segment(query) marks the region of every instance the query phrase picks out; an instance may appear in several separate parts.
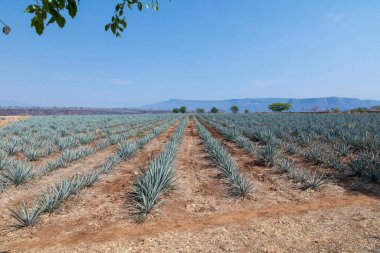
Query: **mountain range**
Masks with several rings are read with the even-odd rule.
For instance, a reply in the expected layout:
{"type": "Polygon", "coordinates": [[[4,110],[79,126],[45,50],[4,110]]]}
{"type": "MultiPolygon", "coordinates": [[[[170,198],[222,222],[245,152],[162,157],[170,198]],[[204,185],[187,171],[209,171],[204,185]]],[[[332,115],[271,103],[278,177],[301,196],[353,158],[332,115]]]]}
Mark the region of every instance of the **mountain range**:
{"type": "Polygon", "coordinates": [[[143,106],[140,108],[151,110],[171,110],[174,108],[178,108],[185,105],[189,111],[193,111],[197,108],[203,108],[207,111],[214,107],[224,111],[229,111],[231,106],[234,105],[238,106],[241,111],[247,109],[252,112],[265,112],[269,111],[268,106],[269,104],[279,102],[286,103],[290,103],[292,107],[291,111],[296,112],[321,111],[329,110],[333,108],[337,108],[342,111],[362,107],[369,108],[373,106],[380,105],[380,100],[363,100],[355,98],[335,97],[324,97],[320,98],[303,98],[299,99],[291,98],[250,98],[240,99],[218,100],[190,100],[172,99],[143,106]]]}

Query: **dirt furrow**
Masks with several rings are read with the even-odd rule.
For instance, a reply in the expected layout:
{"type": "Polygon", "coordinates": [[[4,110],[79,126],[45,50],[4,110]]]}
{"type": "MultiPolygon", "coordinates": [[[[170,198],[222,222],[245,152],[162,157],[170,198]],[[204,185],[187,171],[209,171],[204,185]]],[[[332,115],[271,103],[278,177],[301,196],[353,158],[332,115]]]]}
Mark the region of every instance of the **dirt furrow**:
{"type": "MultiPolygon", "coordinates": [[[[291,203],[285,203],[274,207],[256,208],[251,208],[243,210],[231,211],[225,213],[195,217],[185,219],[182,217],[172,219],[171,222],[164,221],[132,226],[125,226],[122,221],[104,226],[100,229],[89,229],[78,234],[73,234],[56,238],[56,233],[62,232],[62,228],[57,227],[50,229],[49,234],[45,234],[37,240],[24,241],[23,243],[8,242],[3,244],[3,248],[15,251],[25,251],[38,252],[47,249],[54,244],[56,252],[64,252],[66,247],[68,248],[78,246],[84,243],[88,246],[79,251],[82,252],[92,252],[91,248],[110,242],[117,243],[117,242],[124,243],[138,239],[155,236],[161,236],[167,233],[185,233],[189,232],[197,234],[197,231],[204,231],[215,227],[232,225],[235,226],[240,226],[240,230],[251,225],[254,220],[262,218],[275,218],[280,219],[281,217],[311,214],[314,212],[325,211],[331,212],[349,206],[353,208],[359,206],[366,208],[371,208],[375,213],[380,211],[380,206],[379,202],[371,198],[361,195],[356,196],[346,195],[339,199],[328,197],[309,202],[295,204],[291,203]],[[55,240],[51,241],[52,237],[55,240]]],[[[203,248],[207,248],[206,244],[203,248]]],[[[180,241],[180,238],[175,239],[180,241]]]]}

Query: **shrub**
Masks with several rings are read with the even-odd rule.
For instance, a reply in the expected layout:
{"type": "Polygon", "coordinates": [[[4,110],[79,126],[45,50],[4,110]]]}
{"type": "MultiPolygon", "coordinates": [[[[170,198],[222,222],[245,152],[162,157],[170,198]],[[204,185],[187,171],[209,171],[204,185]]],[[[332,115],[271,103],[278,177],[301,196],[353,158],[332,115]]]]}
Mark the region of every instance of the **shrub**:
{"type": "Polygon", "coordinates": [[[287,103],[273,103],[269,105],[268,108],[269,109],[275,112],[287,111],[291,109],[291,104],[287,103]]]}
{"type": "Polygon", "coordinates": [[[218,113],[219,111],[216,107],[212,107],[210,111],[212,113],[218,113]]]}
{"type": "Polygon", "coordinates": [[[187,109],[185,106],[181,106],[179,109],[179,112],[182,113],[186,113],[187,109]]]}
{"type": "Polygon", "coordinates": [[[202,108],[197,108],[196,111],[198,113],[203,113],[206,111],[202,108]]]}
{"type": "Polygon", "coordinates": [[[234,106],[230,106],[232,107],[230,108],[233,113],[237,113],[239,110],[239,109],[236,105],[232,105],[234,106]]]}

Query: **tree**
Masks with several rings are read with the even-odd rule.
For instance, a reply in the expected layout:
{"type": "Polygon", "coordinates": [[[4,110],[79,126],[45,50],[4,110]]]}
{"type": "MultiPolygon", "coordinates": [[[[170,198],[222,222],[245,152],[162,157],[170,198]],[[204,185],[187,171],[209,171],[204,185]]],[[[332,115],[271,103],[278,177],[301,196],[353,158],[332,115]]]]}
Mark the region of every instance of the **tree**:
{"type": "Polygon", "coordinates": [[[286,111],[291,109],[291,104],[287,103],[273,103],[269,105],[268,108],[273,111],[276,112],[286,111]]]}
{"type": "Polygon", "coordinates": [[[172,112],[175,113],[179,113],[181,111],[177,108],[173,108],[172,112]]]}
{"type": "MultiPolygon", "coordinates": [[[[34,1],[36,2],[26,7],[25,12],[33,15],[31,21],[31,25],[39,35],[43,34],[45,26],[56,23],[61,28],[65,27],[66,21],[64,15],[67,13],[72,19],[76,17],[80,0],[44,0],[40,1],[34,1]]],[[[151,8],[156,11],[159,9],[158,0],[119,0],[115,7],[111,22],[105,25],[105,29],[106,31],[110,30],[116,37],[120,37],[122,32],[124,31],[127,26],[125,12],[127,9],[131,10],[135,7],[140,11],[142,11],[144,5],[147,9],[151,8]]]]}
{"type": "Polygon", "coordinates": [[[216,107],[212,107],[210,111],[212,112],[210,113],[218,113],[219,111],[216,107]]]}
{"type": "Polygon", "coordinates": [[[348,112],[353,113],[365,113],[371,111],[367,108],[363,107],[360,107],[352,109],[348,112]]]}
{"type": "Polygon", "coordinates": [[[246,109],[245,108],[244,113],[249,113],[249,111],[250,110],[246,109]]]}
{"type": "Polygon", "coordinates": [[[187,109],[185,106],[183,106],[179,108],[179,112],[184,113],[186,113],[187,109]]]}
{"type": "Polygon", "coordinates": [[[196,111],[198,113],[203,113],[206,111],[202,108],[197,108],[196,111]]]}
{"type": "Polygon", "coordinates": [[[237,113],[239,110],[239,109],[236,105],[232,105],[234,106],[230,106],[232,107],[230,108],[233,113],[237,113]]]}

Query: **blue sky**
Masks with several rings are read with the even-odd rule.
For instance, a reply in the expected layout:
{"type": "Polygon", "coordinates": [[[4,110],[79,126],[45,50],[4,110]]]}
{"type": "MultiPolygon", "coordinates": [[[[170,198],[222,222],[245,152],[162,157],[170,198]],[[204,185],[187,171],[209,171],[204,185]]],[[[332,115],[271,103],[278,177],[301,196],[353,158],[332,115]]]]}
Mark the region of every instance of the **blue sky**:
{"type": "Polygon", "coordinates": [[[87,106],[110,107],[138,106],[171,98],[212,100],[216,99],[270,97],[291,97],[295,98],[337,96],[380,99],[380,1],[370,0],[174,0],[160,0],[160,12],[145,10],[141,13],[137,11],[127,13],[128,27],[121,39],[114,38],[112,34],[104,32],[103,28],[113,13],[115,0],[99,1],[81,0],[78,15],[74,20],[68,20],[66,27],[61,29],[54,25],[47,28],[43,36],[37,36],[30,27],[30,16],[23,13],[24,8],[34,0],[0,0],[0,17],[12,27],[12,33],[6,37],[0,34],[0,100],[16,100],[25,104],[43,106],[87,106]]]}

